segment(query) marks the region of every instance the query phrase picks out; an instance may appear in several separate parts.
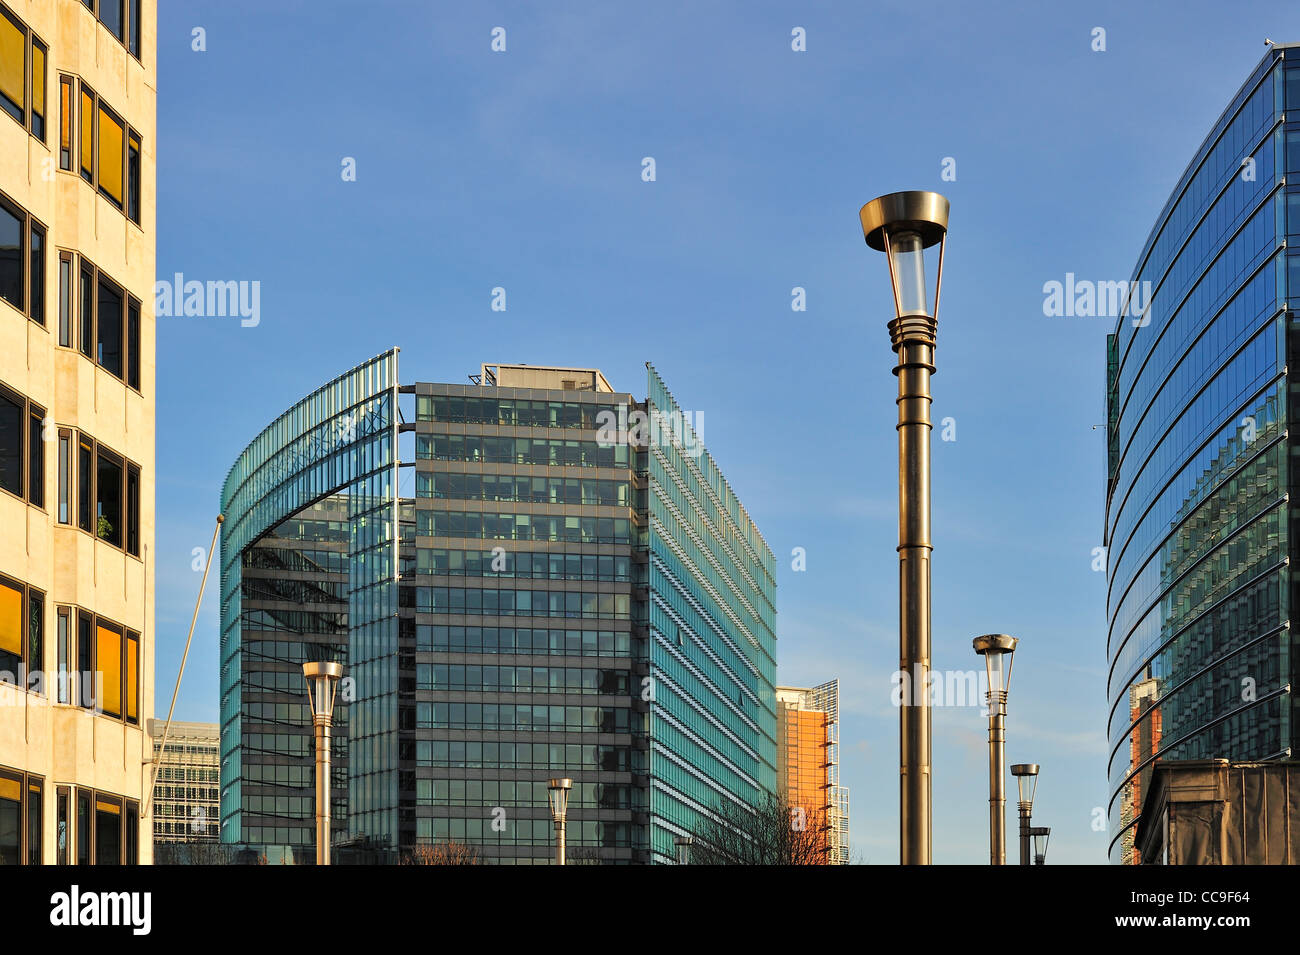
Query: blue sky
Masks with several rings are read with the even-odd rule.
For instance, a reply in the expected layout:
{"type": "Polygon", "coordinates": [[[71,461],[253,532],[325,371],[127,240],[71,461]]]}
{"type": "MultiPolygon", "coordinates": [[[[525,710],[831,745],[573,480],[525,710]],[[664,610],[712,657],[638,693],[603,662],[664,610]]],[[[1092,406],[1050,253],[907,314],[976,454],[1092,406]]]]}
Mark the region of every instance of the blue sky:
{"type": "MultiPolygon", "coordinates": [[[[1091,826],[1106,798],[1104,577],[1089,566],[1102,537],[1104,465],[1104,339],[1112,320],[1043,316],[1044,282],[1127,279],[1149,228],[1205,132],[1273,40],[1300,40],[1293,4],[1184,2],[990,3],[474,3],[206,0],[161,6],[158,43],[158,277],[261,282],[260,324],[244,328],[236,317],[158,319],[157,713],[165,716],[200,576],[191,569],[194,547],[207,547],[226,469],[251,437],[298,397],[366,358],[400,345],[403,380],[462,381],[485,360],[599,366],[617,389],[645,394],[644,361],[653,361],[683,407],[704,412],[703,437],[777,555],[780,681],[800,685],[841,679],[841,781],[852,788],[853,856],[867,863],[897,862],[897,713],[888,700],[897,658],[895,380],[885,324],[891,312],[884,258],[864,247],[856,210],[873,196],[902,189],[937,189],[952,200],[933,415],[956,419],[956,441],[934,441],[934,667],[974,670],[971,637],[996,630],[1021,637],[1008,718],[1008,761],[1042,763],[1035,823],[1052,826],[1051,862],[1104,863],[1107,835],[1091,826]],[[491,51],[492,28],[506,28],[506,52],[491,51]],[[806,288],[807,311],[791,311],[793,287],[806,288]],[[792,548],[806,548],[807,571],[791,570],[792,548]],[[492,288],[506,289],[507,311],[491,310],[492,288]],[[793,28],[805,28],[807,51],[791,50],[793,28]],[[656,182],[641,180],[645,156],[655,158],[656,182]],[[1106,51],[1093,51],[1093,28],[1105,28],[1106,51]],[[940,180],[946,157],[956,161],[956,181],[940,180]],[[342,179],[344,157],[355,159],[356,182],[342,179]],[[192,50],[193,29],[205,30],[206,52],[192,50]]],[[[942,864],[987,862],[986,721],[971,707],[935,711],[934,859],[942,864]]],[[[181,719],[217,719],[217,580],[211,579],[176,713],[181,719]]]]}

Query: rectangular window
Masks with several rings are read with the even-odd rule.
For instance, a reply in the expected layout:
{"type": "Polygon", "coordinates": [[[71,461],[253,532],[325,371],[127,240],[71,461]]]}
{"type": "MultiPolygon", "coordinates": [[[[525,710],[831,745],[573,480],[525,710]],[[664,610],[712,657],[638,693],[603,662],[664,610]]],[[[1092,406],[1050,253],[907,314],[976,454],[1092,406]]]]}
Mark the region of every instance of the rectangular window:
{"type": "Polygon", "coordinates": [[[68,607],[59,607],[57,613],[57,702],[65,704],[74,702],[69,684],[71,669],[70,671],[71,611],[68,607]]]}
{"type": "Polygon", "coordinates": [[[43,861],[43,827],[42,806],[43,784],[29,776],[27,793],[28,797],[27,814],[27,865],[41,865],[43,861]]]}
{"type": "Polygon", "coordinates": [[[126,801],[125,826],[125,852],[124,865],[138,865],[139,861],[139,804],[129,800],[126,801]]]}
{"type": "Polygon", "coordinates": [[[28,501],[38,507],[44,508],[44,442],[43,437],[45,412],[34,405],[29,405],[28,430],[28,501]]]}
{"type": "Polygon", "coordinates": [[[83,258],[81,272],[80,344],[82,353],[89,357],[94,358],[94,318],[95,288],[94,269],[83,258]]]}
{"type": "Polygon", "coordinates": [[[133,465],[128,465],[126,483],[126,551],[134,556],[140,556],[140,473],[139,468],[133,465]]]}
{"type": "Polygon", "coordinates": [[[30,270],[31,298],[29,316],[40,325],[45,326],[45,229],[33,220],[30,229],[30,270]]]}
{"type": "Polygon", "coordinates": [[[139,722],[139,634],[127,631],[125,649],[126,654],[125,669],[125,715],[128,722],[135,724],[139,722]]]}
{"type": "Polygon", "coordinates": [[[141,141],[139,136],[133,132],[128,137],[128,216],[139,225],[140,219],[141,185],[141,141]]]}
{"type": "Polygon", "coordinates": [[[95,697],[95,686],[93,682],[88,682],[84,679],[94,673],[93,616],[79,609],[77,615],[78,634],[77,638],[76,695],[72,702],[82,706],[93,707],[98,704],[95,697]]]}
{"type": "Polygon", "coordinates": [[[130,53],[138,59],[140,58],[141,44],[141,5],[140,0],[129,0],[128,8],[129,12],[129,28],[130,32],[129,49],[130,53]]]}
{"type": "Polygon", "coordinates": [[[5,578],[0,578],[0,678],[8,682],[15,682],[22,660],[23,638],[23,590],[20,584],[5,578]]]}
{"type": "Polygon", "coordinates": [[[80,159],[81,175],[87,182],[94,183],[94,101],[93,92],[87,89],[83,84],[81,88],[80,107],[81,114],[80,129],[81,142],[80,147],[80,159]]]}
{"type": "Polygon", "coordinates": [[[72,475],[72,441],[71,432],[66,429],[60,429],[58,435],[58,502],[57,521],[62,524],[68,524],[72,522],[71,509],[71,497],[73,484],[72,475]]]}
{"type": "Polygon", "coordinates": [[[92,532],[92,499],[94,478],[93,451],[91,443],[83,435],[79,441],[77,469],[78,493],[78,525],[83,531],[92,532]]]}
{"type": "Polygon", "coordinates": [[[120,800],[96,793],[95,800],[95,865],[120,865],[122,861],[122,808],[120,800]]]}
{"type": "Polygon", "coordinates": [[[33,38],[32,47],[32,109],[31,132],[33,136],[43,143],[45,142],[45,130],[46,100],[45,96],[46,48],[43,43],[33,38]]]}
{"type": "Polygon", "coordinates": [[[61,786],[57,788],[56,801],[57,824],[56,839],[56,865],[69,865],[70,827],[70,794],[69,787],[61,786]]]}
{"type": "Polygon", "coordinates": [[[140,391],[140,303],[133,298],[129,298],[127,310],[126,345],[126,356],[127,372],[126,383],[135,390],[140,391]]]}
{"type": "Polygon", "coordinates": [[[63,347],[73,347],[73,308],[72,297],[73,271],[72,254],[68,252],[59,252],[59,345],[63,347]]]}
{"type": "Polygon", "coordinates": [[[98,284],[98,298],[96,315],[97,345],[96,356],[99,364],[119,379],[123,377],[123,358],[124,304],[122,292],[115,284],[107,280],[101,272],[98,284]]]}
{"type": "Polygon", "coordinates": [[[101,21],[110,32],[124,43],[126,38],[125,29],[124,0],[99,0],[99,17],[101,21]]]}
{"type": "Polygon", "coordinates": [[[18,496],[23,496],[23,443],[24,401],[20,397],[4,388],[0,388],[0,487],[18,496]]]}
{"type": "Polygon", "coordinates": [[[114,546],[121,547],[123,540],[122,520],[123,480],[123,466],[120,458],[100,448],[97,455],[96,485],[96,536],[114,546]]]}
{"type": "Polygon", "coordinates": [[[25,215],[15,207],[0,200],[0,297],[20,311],[24,311],[24,301],[25,215]]]}
{"type": "Polygon", "coordinates": [[[73,81],[70,76],[60,75],[60,136],[59,169],[67,171],[72,171],[72,138],[73,122],[72,113],[74,104],[73,89],[73,81]]]}
{"type": "Polygon", "coordinates": [[[77,792],[76,829],[77,855],[77,865],[90,865],[92,860],[91,821],[91,793],[78,788],[77,792]]]}
{"type": "Polygon", "coordinates": [[[28,587],[28,605],[27,612],[28,640],[26,666],[28,675],[27,684],[29,690],[44,689],[40,679],[34,682],[29,675],[36,670],[44,674],[43,643],[43,635],[45,596],[42,592],[28,587]]]}
{"type": "Polygon", "coordinates": [[[123,207],[124,201],[123,174],[124,170],[124,125],[117,117],[113,115],[101,101],[98,107],[98,180],[100,192],[112,200],[119,208],[123,207]]]}
{"type": "Polygon", "coordinates": [[[112,627],[100,622],[97,627],[96,652],[96,678],[102,678],[102,710],[107,715],[120,718],[122,714],[122,676],[123,638],[121,633],[112,627]]]}
{"type": "Polygon", "coordinates": [[[0,106],[20,123],[25,123],[25,61],[27,41],[25,27],[6,10],[0,7],[0,106]]]}
{"type": "Polygon", "coordinates": [[[0,770],[0,865],[19,865],[21,861],[22,821],[22,778],[20,774],[0,770]]]}

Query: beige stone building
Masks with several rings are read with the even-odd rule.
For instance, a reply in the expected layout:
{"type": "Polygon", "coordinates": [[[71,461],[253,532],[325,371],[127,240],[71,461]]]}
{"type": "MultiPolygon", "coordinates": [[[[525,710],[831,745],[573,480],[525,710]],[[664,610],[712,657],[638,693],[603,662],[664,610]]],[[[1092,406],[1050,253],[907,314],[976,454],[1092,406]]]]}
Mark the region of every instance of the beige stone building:
{"type": "Polygon", "coordinates": [[[152,858],[151,821],[141,818],[152,747],[144,729],[154,707],[154,596],[155,228],[156,0],[0,0],[0,254],[0,863],[148,863],[152,858]]]}

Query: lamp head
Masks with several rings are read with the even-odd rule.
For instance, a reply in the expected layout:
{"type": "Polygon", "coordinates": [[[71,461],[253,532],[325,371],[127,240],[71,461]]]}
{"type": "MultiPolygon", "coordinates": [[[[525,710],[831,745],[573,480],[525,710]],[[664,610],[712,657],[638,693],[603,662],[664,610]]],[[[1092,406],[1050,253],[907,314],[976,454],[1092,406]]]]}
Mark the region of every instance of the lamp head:
{"type": "Polygon", "coordinates": [[[1034,798],[1039,770],[1039,764],[1013,764],[1010,768],[1012,775],[1016,777],[1020,803],[1026,803],[1032,806],[1034,798]]]}
{"type": "Polygon", "coordinates": [[[943,247],[948,224],[949,201],[941,194],[924,191],[904,191],[878,197],[860,208],[860,221],[866,243],[873,249],[886,252],[889,264],[896,316],[922,315],[937,318],[939,293],[942,279],[943,247]],[[928,302],[923,251],[937,244],[940,246],[933,302],[928,302]]]}
{"type": "Polygon", "coordinates": [[[573,784],[571,778],[562,778],[560,779],[550,779],[548,787],[549,806],[553,821],[558,824],[564,822],[567,812],[568,797],[573,784]]]}
{"type": "Polygon", "coordinates": [[[1017,638],[1004,634],[988,634],[974,638],[972,643],[976,653],[984,657],[988,682],[989,694],[1004,693],[1008,691],[1014,652],[1018,643],[1017,638]]]}
{"type": "Polygon", "coordinates": [[[1035,827],[1030,829],[1030,834],[1034,841],[1035,863],[1039,865],[1045,864],[1045,858],[1051,830],[1050,827],[1035,827]]]}
{"type": "Polygon", "coordinates": [[[342,664],[335,662],[324,662],[319,661],[303,663],[303,671],[308,687],[309,702],[313,719],[322,719],[328,722],[332,720],[337,685],[342,678],[344,669],[342,664]]]}

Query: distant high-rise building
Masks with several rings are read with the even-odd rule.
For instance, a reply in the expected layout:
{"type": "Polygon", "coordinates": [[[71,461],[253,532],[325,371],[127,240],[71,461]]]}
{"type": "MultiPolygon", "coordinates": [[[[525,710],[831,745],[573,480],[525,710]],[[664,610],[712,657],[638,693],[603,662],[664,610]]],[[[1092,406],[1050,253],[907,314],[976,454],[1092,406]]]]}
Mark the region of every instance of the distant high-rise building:
{"type": "Polygon", "coordinates": [[[309,396],[272,423],[235,462],[222,494],[222,840],[270,848],[268,857],[309,860],[314,839],[311,736],[301,664],[310,659],[338,660],[348,669],[339,697],[332,786],[336,856],[390,862],[420,843],[471,843],[487,862],[546,865],[554,854],[546,781],[563,775],[574,779],[567,824],[570,862],[641,863],[675,861],[674,839],[699,830],[705,813],[730,802],[754,803],[776,789],[774,556],[700,440],[701,416],[683,413],[651,367],[644,401],[616,391],[596,369],[484,364],[471,384],[399,383],[395,350],[360,366],[309,396]],[[412,441],[406,460],[398,460],[401,435],[412,441]]]}
{"type": "Polygon", "coordinates": [[[826,864],[849,864],[849,789],[839,785],[838,749],[838,679],[812,688],[777,687],[777,748],[778,790],[792,809],[803,809],[802,822],[825,830],[826,864]]]}
{"type": "Polygon", "coordinates": [[[1156,762],[1226,758],[1236,763],[1276,759],[1291,754],[1298,741],[1295,709],[1296,659],[1291,640],[1300,553],[1291,525],[1299,473],[1292,465],[1300,439],[1300,390],[1288,384],[1300,355],[1300,134],[1300,45],[1273,45],[1228,104],[1183,173],[1149,235],[1129,283],[1084,283],[1075,293],[1118,319],[1107,344],[1108,464],[1105,524],[1108,588],[1110,859],[1121,864],[1142,862],[1135,835],[1156,762]]]}
{"type": "Polygon", "coordinates": [[[156,844],[217,842],[219,838],[219,733],[217,724],[173,721],[169,729],[165,752],[160,753],[165,720],[150,719],[148,725],[154,759],[158,766],[157,781],[153,794],[154,840],[156,844]]]}
{"type": "Polygon", "coordinates": [[[141,818],[149,750],[143,721],[152,713],[154,676],[155,244],[156,0],[0,0],[0,503],[0,864],[134,864],[152,861],[150,822],[141,818]]]}

